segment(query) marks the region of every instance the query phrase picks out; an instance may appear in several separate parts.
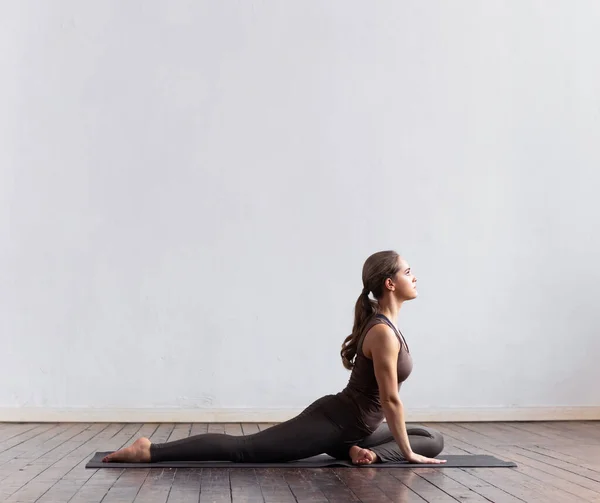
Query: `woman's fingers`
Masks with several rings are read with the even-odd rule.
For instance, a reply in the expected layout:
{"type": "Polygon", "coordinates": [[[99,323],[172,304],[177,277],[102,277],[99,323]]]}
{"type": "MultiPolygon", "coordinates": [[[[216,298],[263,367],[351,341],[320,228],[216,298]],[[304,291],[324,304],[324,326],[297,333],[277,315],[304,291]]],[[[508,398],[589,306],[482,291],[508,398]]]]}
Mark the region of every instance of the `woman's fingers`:
{"type": "Polygon", "coordinates": [[[436,464],[441,464],[446,463],[446,460],[439,459],[433,458],[425,458],[427,463],[436,464]]]}
{"type": "Polygon", "coordinates": [[[420,455],[414,455],[409,458],[408,461],[413,463],[426,464],[441,464],[446,463],[446,460],[434,458],[430,458],[420,455]]]}

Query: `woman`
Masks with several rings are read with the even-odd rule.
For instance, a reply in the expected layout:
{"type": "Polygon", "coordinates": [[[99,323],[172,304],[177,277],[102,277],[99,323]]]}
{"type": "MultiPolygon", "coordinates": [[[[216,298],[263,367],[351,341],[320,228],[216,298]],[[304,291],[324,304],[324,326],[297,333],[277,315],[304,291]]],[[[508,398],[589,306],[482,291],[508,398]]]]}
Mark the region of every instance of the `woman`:
{"type": "Polygon", "coordinates": [[[403,461],[433,464],[444,463],[445,460],[433,459],[443,450],[443,436],[435,430],[422,427],[406,429],[403,406],[398,393],[401,384],[412,371],[412,357],[403,336],[392,321],[397,319],[403,302],[417,297],[416,279],[406,261],[394,251],[381,251],[370,256],[363,265],[362,277],[364,288],[355,305],[355,318],[352,332],[343,342],[341,352],[343,366],[352,371],[346,388],[338,394],[322,396],[296,417],[255,434],[240,436],[210,433],[197,435],[176,441],[157,444],[141,437],[130,446],[105,456],[103,462],[135,462],[188,461],[281,462],[297,460],[324,453],[339,459],[347,459],[358,465],[403,461]],[[371,291],[375,300],[369,298],[371,291]]]}

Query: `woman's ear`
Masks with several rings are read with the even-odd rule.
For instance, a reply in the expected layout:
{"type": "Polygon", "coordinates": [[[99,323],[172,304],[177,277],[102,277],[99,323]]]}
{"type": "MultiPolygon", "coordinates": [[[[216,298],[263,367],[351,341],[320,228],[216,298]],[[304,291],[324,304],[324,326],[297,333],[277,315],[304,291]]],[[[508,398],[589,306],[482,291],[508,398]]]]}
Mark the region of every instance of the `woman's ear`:
{"type": "Polygon", "coordinates": [[[395,287],[394,283],[391,278],[387,278],[385,281],[385,285],[387,289],[391,291],[395,291],[395,287]]]}

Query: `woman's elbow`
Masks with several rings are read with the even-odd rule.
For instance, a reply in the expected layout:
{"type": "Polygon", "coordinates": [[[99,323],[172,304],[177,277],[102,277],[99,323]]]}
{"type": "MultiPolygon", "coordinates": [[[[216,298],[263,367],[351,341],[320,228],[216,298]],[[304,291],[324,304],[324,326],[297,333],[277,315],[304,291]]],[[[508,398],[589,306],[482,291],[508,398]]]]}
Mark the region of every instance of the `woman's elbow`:
{"type": "Polygon", "coordinates": [[[396,394],[394,395],[385,396],[381,397],[381,403],[384,408],[389,407],[401,407],[402,403],[398,395],[396,394]]]}

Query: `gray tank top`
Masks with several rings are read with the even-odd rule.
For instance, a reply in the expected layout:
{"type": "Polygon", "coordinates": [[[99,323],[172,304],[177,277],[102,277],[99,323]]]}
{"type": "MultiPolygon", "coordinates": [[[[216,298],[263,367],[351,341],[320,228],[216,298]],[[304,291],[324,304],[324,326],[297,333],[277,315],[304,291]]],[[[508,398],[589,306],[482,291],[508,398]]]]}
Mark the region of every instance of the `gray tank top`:
{"type": "Polygon", "coordinates": [[[355,360],[355,365],[352,371],[346,388],[337,395],[356,412],[360,429],[369,434],[376,430],[384,419],[384,415],[381,404],[379,390],[374,371],[373,361],[365,356],[361,349],[365,336],[372,327],[381,323],[387,324],[395,333],[400,343],[401,347],[398,357],[397,366],[398,389],[400,389],[401,383],[409,377],[413,367],[412,357],[405,339],[388,318],[381,314],[377,314],[367,324],[363,330],[358,342],[357,352],[355,360]]]}

